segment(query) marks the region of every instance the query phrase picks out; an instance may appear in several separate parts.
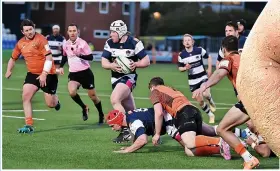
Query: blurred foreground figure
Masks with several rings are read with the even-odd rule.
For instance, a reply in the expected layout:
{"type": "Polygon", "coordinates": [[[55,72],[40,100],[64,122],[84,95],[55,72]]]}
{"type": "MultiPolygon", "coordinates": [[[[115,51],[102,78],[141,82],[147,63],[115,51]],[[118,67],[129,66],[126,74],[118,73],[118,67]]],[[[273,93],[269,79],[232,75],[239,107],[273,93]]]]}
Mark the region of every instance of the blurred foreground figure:
{"type": "Polygon", "coordinates": [[[280,12],[279,8],[280,4],[280,0],[273,0],[269,1],[257,20],[246,43],[242,55],[237,80],[237,89],[241,100],[244,104],[256,128],[263,137],[267,144],[278,157],[280,156],[280,86],[280,41],[279,37],[280,33],[280,12]]]}

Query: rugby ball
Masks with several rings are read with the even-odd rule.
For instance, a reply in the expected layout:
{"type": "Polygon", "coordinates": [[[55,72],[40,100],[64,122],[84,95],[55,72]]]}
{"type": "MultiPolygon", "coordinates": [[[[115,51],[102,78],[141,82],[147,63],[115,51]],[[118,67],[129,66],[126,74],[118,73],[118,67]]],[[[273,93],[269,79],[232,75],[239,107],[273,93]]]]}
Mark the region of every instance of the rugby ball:
{"type": "Polygon", "coordinates": [[[116,59],[117,64],[121,67],[122,71],[124,74],[128,74],[132,72],[131,68],[130,67],[130,60],[127,58],[123,56],[118,56],[116,59]]]}

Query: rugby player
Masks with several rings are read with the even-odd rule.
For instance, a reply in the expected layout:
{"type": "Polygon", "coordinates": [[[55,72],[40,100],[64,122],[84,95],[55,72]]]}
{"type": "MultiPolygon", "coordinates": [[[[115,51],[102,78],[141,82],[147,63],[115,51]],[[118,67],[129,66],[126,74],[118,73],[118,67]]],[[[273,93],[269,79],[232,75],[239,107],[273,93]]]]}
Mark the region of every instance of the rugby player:
{"type": "Polygon", "coordinates": [[[62,59],[62,48],[63,42],[65,39],[60,33],[60,29],[59,25],[54,25],[52,28],[52,33],[51,35],[47,35],[46,37],[48,41],[51,51],[56,69],[58,69],[60,68],[60,64],[62,59]]]}
{"type": "MultiPolygon", "coordinates": [[[[119,131],[122,125],[129,126],[132,134],[134,138],[133,144],[128,147],[123,147],[119,150],[113,152],[120,153],[129,153],[134,152],[146,145],[148,142],[148,136],[154,135],[155,131],[155,120],[154,118],[155,114],[153,108],[139,108],[132,111],[128,111],[127,114],[123,114],[123,113],[117,110],[112,110],[107,116],[107,122],[112,128],[112,130],[119,131]]],[[[173,122],[173,119],[170,114],[165,112],[161,131],[161,135],[167,134],[177,141],[184,147],[184,145],[182,141],[179,133],[173,122]]],[[[221,154],[226,160],[230,159],[230,149],[227,144],[223,144],[223,146],[209,145],[208,144],[208,148],[211,148],[215,150],[216,154],[221,154]],[[225,154],[220,152],[227,150],[225,154]],[[229,156],[224,155],[228,154],[229,156]]],[[[207,148],[200,148],[202,149],[197,149],[192,152],[197,156],[208,155],[208,151],[203,151],[207,148]]]]}
{"type": "Polygon", "coordinates": [[[69,69],[69,73],[68,77],[69,81],[68,84],[68,88],[69,94],[74,101],[82,108],[82,117],[85,122],[88,119],[89,107],[85,105],[77,92],[80,86],[87,90],[88,95],[95,105],[98,111],[99,115],[99,119],[98,123],[101,124],[104,122],[104,116],[102,108],[101,101],[98,97],[96,93],[95,88],[94,75],[91,70],[89,61],[92,61],[93,59],[92,51],[86,41],[78,37],[79,31],[77,24],[70,24],[67,28],[67,32],[69,36],[69,40],[65,41],[63,45],[63,56],[62,61],[60,65],[60,74],[64,75],[64,71],[63,67],[68,58],[69,69]]]}
{"type": "MultiPolygon", "coordinates": [[[[210,57],[204,48],[200,47],[195,47],[194,45],[194,41],[193,37],[189,34],[185,34],[183,37],[183,44],[185,48],[179,55],[178,58],[178,67],[180,72],[188,71],[188,80],[191,92],[195,91],[196,89],[200,88],[201,85],[208,80],[208,75],[209,77],[212,73],[212,60],[211,55],[210,57]],[[204,67],[203,60],[203,58],[208,60],[208,66],[207,73],[204,67]]],[[[215,121],[215,115],[212,113],[215,112],[216,108],[215,104],[211,96],[210,89],[206,90],[202,97],[197,100],[204,112],[206,112],[209,117],[209,123],[214,123],[215,121]]]]}
{"type": "Polygon", "coordinates": [[[244,19],[240,19],[238,20],[237,21],[238,27],[238,31],[239,35],[243,36],[248,37],[249,31],[244,30],[246,29],[246,21],[244,19]]]}
{"type": "MultiPolygon", "coordinates": [[[[259,160],[248,152],[245,147],[239,139],[231,130],[233,128],[244,123],[250,119],[241,101],[239,101],[227,112],[222,120],[219,124],[217,128],[217,133],[240,155],[241,155],[244,160],[244,169],[251,169],[259,165],[259,160]]],[[[236,90],[236,79],[239,66],[240,59],[240,55],[238,53],[238,39],[234,36],[228,36],[222,40],[222,50],[224,54],[225,58],[220,62],[218,71],[217,69],[206,83],[199,89],[193,92],[193,98],[197,98],[208,88],[216,84],[226,76],[227,76],[232,83],[236,90]]]]}
{"type": "MultiPolygon", "coordinates": [[[[165,116],[164,110],[171,115],[174,119],[174,125],[178,130],[184,145],[185,153],[189,156],[197,156],[201,153],[209,155],[212,154],[216,154],[219,147],[225,142],[219,138],[210,137],[202,135],[202,119],[200,111],[194,106],[190,102],[182,93],[170,87],[164,86],[164,82],[162,78],[158,77],[155,77],[150,80],[149,87],[151,94],[150,98],[152,103],[154,107],[155,115],[155,133],[152,139],[154,145],[157,145],[159,140],[162,127],[163,120],[164,114],[165,116]]],[[[229,146],[228,150],[224,150],[223,153],[229,153],[229,146]]],[[[231,155],[225,154],[226,157],[231,155]]]]}
{"type": "Polygon", "coordinates": [[[236,128],[235,131],[235,135],[243,138],[242,134],[239,132],[244,132],[245,134],[244,138],[246,138],[245,140],[246,144],[251,146],[257,153],[263,157],[276,157],[275,153],[271,150],[262,137],[258,132],[253,124],[252,120],[250,120],[246,122],[247,128],[243,130],[236,128]]]}
{"type": "Polygon", "coordinates": [[[24,82],[22,96],[24,113],[25,115],[25,124],[23,128],[18,129],[18,133],[30,133],[34,131],[32,114],[32,105],[31,101],[36,92],[40,89],[44,92],[44,96],[46,105],[51,108],[54,108],[58,111],[61,107],[56,93],[58,81],[52,56],[51,51],[49,47],[48,42],[44,36],[36,32],[35,31],[35,26],[32,20],[24,19],[21,23],[20,27],[22,34],[25,36],[19,40],[15,46],[8,64],[7,70],[5,76],[6,78],[10,78],[12,74],[12,71],[15,65],[15,61],[19,58],[20,55],[24,56],[28,71],[24,82]]]}
{"type": "MultiPolygon", "coordinates": [[[[226,23],[225,30],[225,35],[226,37],[231,35],[237,37],[238,39],[238,51],[240,55],[241,53],[246,40],[246,37],[245,37],[241,35],[239,35],[238,31],[238,27],[237,23],[235,23],[231,21],[230,21],[226,23]]],[[[216,68],[217,70],[219,66],[219,62],[224,58],[224,55],[222,51],[222,46],[219,50],[217,59],[216,64],[216,68]]]]}
{"type": "MultiPolygon", "coordinates": [[[[136,108],[132,92],[136,85],[137,77],[136,68],[144,68],[150,65],[150,61],[149,57],[146,53],[142,42],[136,38],[132,37],[128,31],[125,23],[121,20],[117,20],[112,22],[110,26],[110,36],[111,38],[106,41],[103,52],[101,61],[103,69],[111,70],[111,82],[113,91],[110,98],[113,108],[122,112],[123,113],[132,110],[136,108]],[[127,74],[122,73],[120,66],[114,62],[115,58],[119,56],[125,56],[131,60],[130,67],[134,72],[127,74]]],[[[125,136],[130,134],[127,127],[123,127],[118,137],[113,140],[113,142],[118,143],[125,141],[125,136]]]]}

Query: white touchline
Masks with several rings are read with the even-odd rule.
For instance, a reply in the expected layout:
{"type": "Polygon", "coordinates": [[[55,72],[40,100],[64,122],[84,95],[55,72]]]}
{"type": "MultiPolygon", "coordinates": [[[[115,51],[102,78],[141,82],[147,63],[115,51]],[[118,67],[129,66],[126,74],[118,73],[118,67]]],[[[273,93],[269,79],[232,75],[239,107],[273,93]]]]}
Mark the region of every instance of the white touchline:
{"type": "MultiPolygon", "coordinates": [[[[2,110],[2,112],[23,112],[23,110],[2,110]]],[[[48,110],[32,110],[35,112],[46,112],[50,110],[48,110]]]]}
{"type": "MultiPolygon", "coordinates": [[[[3,88],[5,87],[1,88],[4,90],[15,91],[22,91],[22,89],[14,88],[3,88]]],[[[134,99],[143,100],[149,100],[149,98],[147,97],[134,97],[134,99]]],[[[217,105],[232,106],[235,104],[221,103],[214,103],[217,105]]],[[[110,97],[110,95],[102,94],[98,94],[98,96],[103,97],[110,97]]],[[[66,92],[57,91],[57,94],[67,94],[67,95],[70,93],[66,92]]],[[[79,93],[79,95],[88,96],[88,94],[86,93],[79,93]]],[[[189,101],[192,103],[197,103],[199,102],[193,101],[189,101]]],[[[42,91],[37,91],[40,92],[42,93],[42,91]]]]}
{"type": "MultiPolygon", "coordinates": [[[[25,119],[25,117],[12,116],[2,115],[2,117],[12,118],[21,119],[25,119]]],[[[47,119],[35,118],[31,118],[34,120],[45,120],[47,119]]]]}

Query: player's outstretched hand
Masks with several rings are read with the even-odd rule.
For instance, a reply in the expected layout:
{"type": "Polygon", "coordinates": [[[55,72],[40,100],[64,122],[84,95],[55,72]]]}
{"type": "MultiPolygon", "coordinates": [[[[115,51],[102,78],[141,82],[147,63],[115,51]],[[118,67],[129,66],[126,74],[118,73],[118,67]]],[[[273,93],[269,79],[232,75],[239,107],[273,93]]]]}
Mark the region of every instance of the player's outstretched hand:
{"type": "Polygon", "coordinates": [[[59,73],[58,71],[59,75],[64,75],[64,69],[63,68],[59,68],[59,73]]]}
{"type": "Polygon", "coordinates": [[[39,80],[40,84],[41,87],[45,87],[46,85],[46,80],[47,74],[43,72],[40,76],[37,77],[37,80],[39,80]]]}
{"type": "Polygon", "coordinates": [[[9,79],[11,77],[12,73],[11,71],[7,71],[5,75],[6,78],[9,79]]]}
{"type": "Polygon", "coordinates": [[[188,70],[192,67],[191,66],[190,64],[186,64],[185,66],[186,70],[188,70]]]}
{"type": "Polygon", "coordinates": [[[158,145],[159,140],[160,136],[161,135],[155,134],[152,139],[152,142],[154,146],[158,145]]]}
{"type": "Polygon", "coordinates": [[[115,153],[120,153],[125,154],[123,153],[128,153],[128,151],[124,150],[119,150],[117,151],[112,151],[115,153]]]}
{"type": "Polygon", "coordinates": [[[121,68],[117,63],[113,62],[112,64],[111,62],[111,70],[115,71],[116,72],[122,73],[122,69],[121,68]]]}
{"type": "Polygon", "coordinates": [[[195,90],[192,95],[193,100],[194,99],[198,99],[201,95],[202,97],[202,93],[205,91],[201,89],[203,88],[198,88],[200,89],[195,90]]]}

